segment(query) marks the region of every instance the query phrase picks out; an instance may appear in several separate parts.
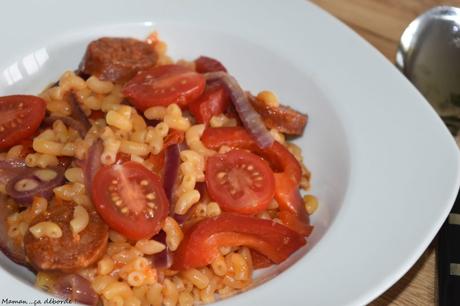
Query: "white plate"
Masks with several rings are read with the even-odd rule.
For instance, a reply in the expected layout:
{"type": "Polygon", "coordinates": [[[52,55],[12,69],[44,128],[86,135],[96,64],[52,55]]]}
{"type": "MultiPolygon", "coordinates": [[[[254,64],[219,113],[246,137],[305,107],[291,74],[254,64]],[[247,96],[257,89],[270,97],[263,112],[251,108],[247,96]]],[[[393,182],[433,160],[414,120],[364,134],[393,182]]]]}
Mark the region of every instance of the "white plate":
{"type": "MultiPolygon", "coordinates": [[[[280,275],[254,289],[224,301],[220,305],[279,305],[287,302],[291,305],[356,305],[371,301],[401,277],[412,265],[431,241],[449,212],[459,184],[459,154],[453,139],[429,105],[407,80],[381,55],[363,40],[339,22],[308,2],[294,1],[201,0],[197,1],[58,1],[9,1],[0,12],[0,36],[2,40],[0,51],[0,94],[21,93],[35,93],[55,79],[66,69],[76,69],[88,41],[102,35],[134,36],[142,38],[155,28],[168,43],[172,56],[192,59],[201,53],[220,59],[245,87],[253,91],[268,89],[276,91],[282,101],[310,114],[310,122],[304,137],[296,141],[303,147],[306,163],[313,173],[312,192],[320,198],[320,208],[312,220],[316,228],[307,248],[273,271],[265,271],[263,277],[269,278],[291,266],[280,275]]],[[[0,273],[1,298],[33,300],[46,298],[45,294],[29,287],[31,275],[2,258],[0,263],[9,273],[0,273]]]]}

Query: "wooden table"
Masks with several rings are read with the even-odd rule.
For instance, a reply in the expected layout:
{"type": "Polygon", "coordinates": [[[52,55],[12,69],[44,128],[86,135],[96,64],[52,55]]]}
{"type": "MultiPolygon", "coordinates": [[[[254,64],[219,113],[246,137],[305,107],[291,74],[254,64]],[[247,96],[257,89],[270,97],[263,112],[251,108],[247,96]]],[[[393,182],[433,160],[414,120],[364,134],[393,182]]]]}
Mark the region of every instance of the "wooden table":
{"type": "MultiPolygon", "coordinates": [[[[390,61],[394,62],[396,51],[401,34],[410,22],[425,10],[438,5],[449,5],[460,6],[460,0],[310,0],[340,19],[382,52],[390,61]]],[[[371,304],[372,306],[389,305],[415,305],[420,306],[436,304],[436,267],[435,240],[417,262],[405,276],[371,304]]]]}

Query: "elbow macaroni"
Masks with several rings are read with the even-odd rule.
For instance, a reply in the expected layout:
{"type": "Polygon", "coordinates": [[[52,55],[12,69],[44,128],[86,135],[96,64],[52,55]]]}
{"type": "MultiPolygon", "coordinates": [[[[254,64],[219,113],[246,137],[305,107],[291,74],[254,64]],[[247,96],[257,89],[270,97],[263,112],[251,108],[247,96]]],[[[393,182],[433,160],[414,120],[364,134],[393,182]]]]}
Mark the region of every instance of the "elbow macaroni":
{"type": "Polygon", "coordinates": [[[205,128],[204,124],[199,124],[191,127],[186,131],[185,137],[187,145],[194,151],[205,156],[210,156],[216,153],[215,152],[215,151],[209,149],[204,146],[200,139],[202,134],[203,134],[205,128]]]}
{"type": "Polygon", "coordinates": [[[89,222],[89,215],[86,209],[82,206],[76,206],[74,209],[73,218],[70,222],[70,226],[74,235],[78,234],[86,228],[89,222]]]}
{"type": "Polygon", "coordinates": [[[44,221],[36,224],[33,226],[29,228],[29,230],[32,234],[34,237],[38,239],[47,236],[45,237],[54,238],[60,238],[62,235],[62,231],[61,229],[56,223],[48,221],[44,221]]]}

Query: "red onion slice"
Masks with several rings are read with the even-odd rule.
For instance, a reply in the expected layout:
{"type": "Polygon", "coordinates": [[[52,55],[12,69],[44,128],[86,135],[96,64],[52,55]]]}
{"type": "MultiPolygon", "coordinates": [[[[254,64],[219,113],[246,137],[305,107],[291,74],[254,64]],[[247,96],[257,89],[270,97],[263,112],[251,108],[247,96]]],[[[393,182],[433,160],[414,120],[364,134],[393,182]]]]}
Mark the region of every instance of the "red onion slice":
{"type": "Polygon", "coordinates": [[[83,139],[88,131],[88,128],[86,127],[79,121],[70,117],[52,116],[49,117],[47,117],[44,121],[44,123],[48,125],[52,125],[55,121],[60,120],[68,127],[69,127],[77,131],[83,139]]]}
{"type": "Polygon", "coordinates": [[[172,200],[174,188],[177,180],[180,160],[179,154],[180,152],[179,145],[175,144],[167,147],[166,150],[165,158],[164,175],[163,184],[165,192],[170,204],[170,213],[172,214],[174,211],[173,198],[172,200]]]}
{"type": "Polygon", "coordinates": [[[19,204],[27,206],[31,204],[34,197],[38,195],[50,200],[53,195],[53,188],[61,185],[64,181],[64,173],[65,169],[61,167],[50,167],[45,169],[37,168],[24,168],[20,173],[10,180],[6,186],[5,186],[7,194],[19,204]],[[46,171],[54,173],[55,177],[50,177],[40,174],[46,171]]]}
{"type": "Polygon", "coordinates": [[[246,94],[242,89],[234,77],[224,72],[221,71],[217,72],[206,73],[205,76],[208,81],[221,80],[225,85],[229,91],[231,100],[244,126],[249,132],[256,142],[259,147],[263,149],[269,147],[274,143],[274,139],[265,126],[259,114],[255,111],[246,94]]]}
{"type": "Polygon", "coordinates": [[[58,278],[51,289],[52,293],[64,299],[70,299],[71,301],[81,303],[87,305],[98,305],[99,297],[93,289],[89,281],[81,276],[77,274],[68,274],[58,278]]]}
{"type": "Polygon", "coordinates": [[[101,161],[101,157],[103,150],[103,145],[102,140],[98,139],[91,146],[88,150],[86,158],[81,164],[83,170],[84,176],[84,182],[86,190],[91,196],[92,182],[97,172],[102,165],[101,161]]]}
{"type": "Polygon", "coordinates": [[[21,159],[13,159],[9,160],[0,160],[0,169],[7,169],[22,168],[26,167],[25,161],[21,159]]]}
{"type": "Polygon", "coordinates": [[[215,72],[220,71],[227,72],[227,70],[223,64],[219,61],[213,58],[212,58],[205,56],[201,56],[195,60],[195,68],[197,72],[202,73],[215,72]]]}
{"type": "Polygon", "coordinates": [[[16,176],[26,168],[26,164],[23,160],[15,159],[13,160],[0,160],[0,184],[7,185],[7,184],[12,178],[16,176]]]}
{"type": "Polygon", "coordinates": [[[160,231],[153,239],[159,242],[164,244],[166,247],[162,252],[149,256],[148,257],[152,264],[152,266],[158,269],[167,269],[171,267],[172,263],[172,257],[171,252],[168,248],[166,242],[166,235],[164,231],[160,231]]]}
{"type": "Polygon", "coordinates": [[[85,136],[87,131],[91,128],[91,124],[85,113],[84,113],[79,104],[78,99],[75,94],[72,91],[71,93],[67,95],[67,100],[69,101],[71,109],[71,117],[81,123],[85,130],[85,136]]]}

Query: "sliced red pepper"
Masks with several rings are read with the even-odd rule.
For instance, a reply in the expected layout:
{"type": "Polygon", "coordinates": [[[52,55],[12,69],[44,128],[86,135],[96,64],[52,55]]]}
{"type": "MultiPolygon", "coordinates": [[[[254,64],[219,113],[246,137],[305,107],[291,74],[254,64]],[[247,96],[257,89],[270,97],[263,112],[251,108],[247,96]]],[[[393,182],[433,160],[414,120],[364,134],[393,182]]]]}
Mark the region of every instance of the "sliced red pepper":
{"type": "Polygon", "coordinates": [[[273,262],[265,256],[258,252],[253,250],[250,250],[253,268],[254,270],[259,269],[265,268],[270,266],[273,265],[273,262]]]}
{"type": "Polygon", "coordinates": [[[303,236],[285,226],[269,220],[265,220],[254,217],[230,213],[223,213],[216,217],[205,219],[191,226],[185,233],[185,237],[174,254],[174,259],[172,269],[181,270],[203,267],[211,263],[220,253],[219,248],[223,246],[246,246],[259,252],[275,263],[280,263],[286,259],[294,252],[307,243],[303,236]]]}
{"type": "Polygon", "coordinates": [[[190,103],[188,106],[189,111],[191,112],[196,119],[198,123],[208,123],[213,116],[218,115],[224,112],[227,108],[230,103],[230,98],[228,93],[225,87],[219,82],[207,83],[204,93],[196,100],[190,103]]]}

